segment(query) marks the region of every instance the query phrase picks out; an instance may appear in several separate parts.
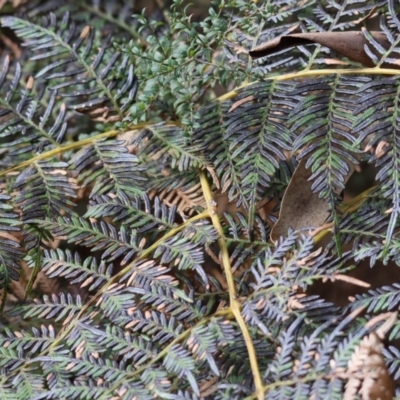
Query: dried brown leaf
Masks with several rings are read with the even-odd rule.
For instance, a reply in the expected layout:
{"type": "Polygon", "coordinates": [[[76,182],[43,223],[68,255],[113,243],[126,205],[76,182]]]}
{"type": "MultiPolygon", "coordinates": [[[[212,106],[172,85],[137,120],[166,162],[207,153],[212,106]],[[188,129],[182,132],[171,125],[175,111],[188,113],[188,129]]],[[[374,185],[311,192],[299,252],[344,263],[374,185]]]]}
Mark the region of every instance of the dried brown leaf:
{"type": "Polygon", "coordinates": [[[214,168],[208,167],[206,167],[207,170],[210,174],[212,178],[213,182],[217,189],[220,189],[220,182],[218,178],[217,174],[214,168]]]}
{"type": "Polygon", "coordinates": [[[378,15],[379,15],[377,11],[378,10],[378,6],[376,6],[372,8],[368,14],[358,19],[353,21],[354,24],[358,24],[366,21],[369,19],[376,17],[378,15]]]}
{"type": "MultiPolygon", "coordinates": [[[[331,224],[324,224],[329,214],[330,205],[324,199],[320,199],[318,193],[313,193],[311,189],[312,183],[308,180],[312,174],[311,170],[305,168],[306,160],[302,159],[298,165],[291,179],[283,197],[278,220],[271,230],[271,240],[276,241],[281,236],[285,236],[289,228],[301,231],[302,234],[314,236],[319,233],[322,229],[327,229],[331,224]]],[[[354,165],[350,164],[350,173],[344,178],[346,183],[354,171],[354,165]]],[[[340,194],[341,189],[335,191],[340,194]]]]}
{"type": "Polygon", "coordinates": [[[88,25],[84,27],[80,35],[81,40],[82,39],[85,39],[88,35],[90,31],[90,29],[91,29],[89,25],[88,25]]]}
{"type": "Polygon", "coordinates": [[[325,58],[323,59],[326,65],[341,65],[345,66],[349,65],[349,63],[345,61],[340,60],[331,58],[325,58]]]}
{"type": "Polygon", "coordinates": [[[311,184],[308,180],[311,175],[311,171],[305,167],[307,160],[302,160],[297,167],[286,190],[282,201],[280,213],[278,220],[272,229],[271,234],[271,240],[276,241],[281,236],[285,236],[289,228],[296,230],[300,229],[307,233],[307,231],[316,229],[325,222],[329,215],[329,205],[324,199],[320,199],[318,195],[312,192],[311,188],[311,184]]]}
{"type": "Polygon", "coordinates": [[[375,333],[379,336],[380,339],[383,339],[396,322],[398,317],[398,313],[397,311],[395,312],[389,312],[380,314],[372,318],[367,322],[366,327],[371,329],[381,322],[384,321],[384,323],[377,329],[375,333]]]}
{"type": "Polygon", "coordinates": [[[390,145],[388,142],[384,141],[380,141],[377,147],[376,146],[375,154],[376,158],[380,158],[387,153],[387,147],[391,146],[390,145]]]}
{"type": "Polygon", "coordinates": [[[376,331],[363,338],[361,342],[357,347],[348,363],[348,367],[343,377],[348,379],[344,395],[344,400],[348,400],[356,398],[363,400],[392,400],[394,393],[394,384],[393,379],[390,375],[386,366],[382,351],[384,347],[382,341],[387,333],[393,326],[397,320],[398,312],[389,312],[377,316],[371,319],[365,326],[371,328],[379,323],[384,322],[376,331]]]}
{"type": "Polygon", "coordinates": [[[332,229],[334,225],[332,222],[330,222],[322,225],[316,229],[312,231],[309,232],[310,235],[314,237],[315,237],[319,234],[324,231],[328,231],[332,229]]]}
{"type": "MultiPolygon", "coordinates": [[[[16,59],[20,58],[22,54],[20,46],[5,35],[0,35],[0,38],[6,47],[10,49],[16,59]]],[[[0,10],[2,6],[0,3],[0,10]]]]}
{"type": "MultiPolygon", "coordinates": [[[[303,45],[318,44],[322,45],[352,60],[360,63],[369,67],[374,67],[375,65],[364,49],[367,44],[367,42],[362,31],[348,31],[346,32],[319,32],[303,33],[284,35],[262,44],[249,52],[249,55],[253,58],[257,58],[264,57],[289,48],[303,45]]],[[[372,36],[383,46],[387,48],[389,44],[384,33],[377,31],[371,31],[372,36]]],[[[395,67],[390,63],[391,68],[395,67]]],[[[385,63],[381,66],[387,66],[385,63]]]]}
{"type": "Polygon", "coordinates": [[[34,84],[34,79],[31,75],[28,79],[26,86],[26,88],[27,90],[31,90],[33,88],[34,84]]]}
{"type": "Polygon", "coordinates": [[[352,400],[356,398],[363,400],[392,400],[394,393],[394,385],[393,380],[388,371],[382,353],[383,347],[383,343],[376,333],[372,333],[366,336],[355,350],[348,364],[346,375],[350,375],[346,387],[344,395],[344,400],[352,400]]]}
{"type": "Polygon", "coordinates": [[[355,278],[351,276],[341,274],[337,274],[330,277],[329,276],[329,280],[333,282],[337,280],[343,281],[354,285],[366,288],[370,288],[368,287],[372,286],[368,283],[359,279],[355,278]]]}
{"type": "Polygon", "coordinates": [[[207,397],[211,395],[217,391],[218,389],[217,383],[218,379],[217,377],[214,377],[207,381],[204,381],[200,386],[199,384],[200,393],[200,397],[207,397]]]}
{"type": "Polygon", "coordinates": [[[237,101],[232,105],[228,111],[228,113],[232,112],[233,111],[239,107],[241,105],[251,101],[254,100],[254,96],[252,95],[251,95],[237,101]]]}

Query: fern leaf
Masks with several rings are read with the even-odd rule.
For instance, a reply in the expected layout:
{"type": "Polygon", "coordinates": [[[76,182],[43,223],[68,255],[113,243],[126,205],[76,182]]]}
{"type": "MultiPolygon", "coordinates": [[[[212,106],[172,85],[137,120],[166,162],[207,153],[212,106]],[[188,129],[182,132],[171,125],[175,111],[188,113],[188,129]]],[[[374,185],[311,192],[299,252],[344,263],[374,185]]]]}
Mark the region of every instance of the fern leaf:
{"type": "Polygon", "coordinates": [[[352,310],[362,306],[365,307],[367,312],[372,312],[376,313],[382,311],[390,311],[397,308],[400,301],[400,284],[395,283],[390,286],[384,286],[380,288],[376,289],[370,290],[366,293],[361,295],[356,295],[354,300],[351,305],[352,310]]]}
{"type": "Polygon", "coordinates": [[[137,196],[143,193],[145,179],[142,172],[144,168],[140,166],[137,157],[128,153],[127,147],[123,146],[124,141],[99,141],[86,148],[84,148],[75,155],[72,161],[72,165],[75,169],[75,173],[84,188],[94,182],[94,186],[91,192],[90,197],[106,194],[113,194],[119,197],[124,195],[131,196],[137,196]]]}
{"type": "Polygon", "coordinates": [[[337,75],[329,78],[325,77],[321,80],[313,80],[309,83],[300,83],[292,93],[293,96],[318,89],[318,94],[312,96],[308,95],[301,99],[292,112],[292,132],[300,131],[294,142],[294,150],[303,149],[298,158],[299,159],[309,156],[305,167],[311,168],[312,174],[310,178],[312,182],[311,188],[329,203],[336,236],[337,239],[340,220],[340,213],[337,208],[341,199],[339,195],[345,186],[346,178],[350,173],[352,165],[359,164],[355,154],[355,145],[356,139],[349,129],[354,119],[352,112],[355,106],[355,96],[349,95],[362,84],[363,79],[341,77],[337,75]]]}
{"type": "Polygon", "coordinates": [[[121,53],[117,51],[110,55],[109,49],[111,37],[107,37],[96,54],[93,50],[96,41],[94,30],[88,26],[78,33],[75,22],[70,20],[69,13],[65,13],[60,22],[53,13],[40,25],[20,18],[9,16],[1,19],[2,25],[13,29],[20,38],[25,39],[25,45],[30,47],[37,54],[30,59],[34,60],[57,59],[49,63],[36,74],[36,78],[44,78],[48,80],[61,80],[61,83],[51,86],[51,90],[57,90],[62,97],[85,100],[80,103],[74,102],[68,106],[75,110],[85,111],[101,108],[101,112],[107,113],[115,113],[122,118],[123,112],[133,101],[137,90],[137,80],[133,71],[133,65],[129,65],[127,56],[123,57],[117,67],[117,60],[121,57],[121,53]],[[63,77],[75,77],[72,81],[62,82],[63,77]],[[116,74],[111,74],[112,68],[116,68],[116,74]],[[91,83],[96,83],[96,88],[91,88],[91,83]],[[84,90],[76,87],[83,86],[84,90]],[[93,62],[89,59],[94,56],[93,62]]]}
{"type": "Polygon", "coordinates": [[[191,168],[199,168],[207,165],[202,153],[202,149],[200,145],[191,144],[187,138],[183,129],[179,127],[172,126],[168,126],[164,124],[159,124],[153,127],[150,127],[142,131],[132,142],[132,144],[139,147],[140,151],[139,156],[144,153],[147,158],[151,158],[158,163],[159,166],[166,164],[180,171],[185,171],[191,168]]]}
{"type": "Polygon", "coordinates": [[[22,86],[22,72],[20,64],[16,63],[14,75],[9,82],[7,78],[10,71],[10,64],[9,57],[5,58],[0,76],[0,90],[3,94],[0,98],[0,116],[5,117],[0,126],[0,137],[7,138],[7,142],[2,145],[9,153],[9,157],[17,157],[31,151],[42,151],[45,146],[50,145],[56,145],[64,140],[65,134],[67,129],[66,114],[66,106],[63,104],[57,109],[55,101],[57,94],[57,90],[52,94],[46,108],[42,111],[41,99],[43,95],[43,91],[35,95],[33,78],[29,78],[25,86],[22,86]],[[51,118],[53,111],[59,115],[53,120],[51,118]]]}
{"type": "Polygon", "coordinates": [[[83,264],[77,252],[73,255],[68,249],[65,253],[59,249],[56,251],[52,250],[48,251],[45,250],[42,264],[42,270],[51,278],[57,277],[74,278],[70,283],[81,283],[81,287],[89,286],[88,289],[92,290],[108,281],[111,275],[112,266],[107,266],[103,263],[99,266],[97,266],[96,260],[90,257],[83,262],[83,264]]]}
{"type": "Polygon", "coordinates": [[[0,193],[0,235],[2,240],[0,242],[0,289],[7,288],[12,280],[17,281],[19,278],[18,270],[21,268],[19,264],[24,254],[20,247],[18,240],[10,232],[18,232],[17,221],[18,214],[13,212],[13,207],[6,203],[12,198],[4,193],[0,193]]]}
{"type": "Polygon", "coordinates": [[[55,237],[62,238],[67,237],[69,242],[71,242],[92,248],[92,251],[101,251],[103,260],[110,262],[123,255],[122,266],[130,261],[141,249],[139,246],[137,234],[135,231],[129,231],[122,226],[118,232],[113,225],[101,221],[99,225],[96,221],[89,222],[72,214],[72,218],[61,217],[56,221],[43,221],[40,226],[50,231],[55,237]]]}
{"type": "Polygon", "coordinates": [[[391,207],[388,212],[390,216],[389,224],[386,235],[386,243],[382,255],[384,257],[388,251],[388,246],[399,223],[398,218],[400,210],[399,196],[400,190],[399,186],[400,180],[398,175],[399,161],[399,155],[397,149],[397,115],[396,111],[388,111],[392,109],[396,110],[398,80],[391,78],[382,78],[366,84],[360,89],[360,96],[368,100],[368,107],[360,106],[354,111],[358,118],[355,124],[355,130],[360,132],[360,141],[372,134],[368,144],[368,148],[373,148],[378,145],[382,150],[376,152],[370,158],[369,162],[375,162],[379,170],[376,177],[380,182],[380,187],[383,197],[391,199],[391,207]]]}
{"type": "Polygon", "coordinates": [[[75,316],[81,311],[83,303],[81,297],[77,296],[74,300],[70,293],[66,295],[62,293],[58,296],[54,294],[50,297],[45,295],[42,300],[37,299],[34,301],[35,305],[30,304],[18,307],[13,310],[13,313],[23,313],[25,318],[38,317],[48,319],[53,319],[57,322],[63,320],[63,324],[66,325],[75,316]]]}
{"type": "Polygon", "coordinates": [[[75,189],[77,188],[73,181],[69,180],[64,169],[69,164],[62,162],[36,162],[21,173],[15,181],[14,188],[20,190],[15,200],[20,206],[22,210],[22,221],[29,224],[37,221],[44,220],[51,217],[57,217],[62,212],[70,213],[70,208],[76,204],[69,199],[76,197],[75,189]]]}
{"type": "Polygon", "coordinates": [[[98,218],[111,217],[115,223],[125,222],[123,224],[131,229],[137,229],[141,232],[146,233],[156,228],[160,231],[167,229],[171,229],[175,227],[176,209],[174,206],[170,208],[160,202],[157,196],[152,203],[147,195],[143,193],[141,198],[129,199],[131,198],[121,198],[108,195],[99,196],[95,198],[85,215],[85,218],[98,218]]]}

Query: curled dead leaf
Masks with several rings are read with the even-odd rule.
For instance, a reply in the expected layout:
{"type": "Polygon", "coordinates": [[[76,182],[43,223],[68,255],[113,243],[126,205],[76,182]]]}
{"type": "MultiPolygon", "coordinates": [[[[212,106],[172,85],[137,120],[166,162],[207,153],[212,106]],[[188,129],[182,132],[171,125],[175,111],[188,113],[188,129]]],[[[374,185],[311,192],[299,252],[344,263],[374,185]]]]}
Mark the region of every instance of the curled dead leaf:
{"type": "MultiPolygon", "coordinates": [[[[318,32],[291,34],[281,36],[260,45],[249,52],[249,55],[253,58],[261,58],[284,50],[293,47],[304,45],[319,44],[329,48],[353,61],[358,62],[369,67],[375,67],[374,63],[366,52],[365,47],[368,43],[362,31],[348,31],[346,32],[318,32]]],[[[371,31],[370,33],[379,44],[388,49],[389,44],[384,33],[377,31],[371,31]]],[[[397,67],[392,64],[382,64],[383,67],[389,65],[392,69],[397,67]]]]}

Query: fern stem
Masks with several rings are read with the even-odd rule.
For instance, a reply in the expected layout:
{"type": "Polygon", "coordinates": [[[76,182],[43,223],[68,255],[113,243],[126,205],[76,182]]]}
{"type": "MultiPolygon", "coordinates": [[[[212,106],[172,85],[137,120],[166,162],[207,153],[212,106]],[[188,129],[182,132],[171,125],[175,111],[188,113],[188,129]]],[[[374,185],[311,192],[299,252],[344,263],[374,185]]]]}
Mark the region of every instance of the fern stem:
{"type": "Polygon", "coordinates": [[[116,136],[120,132],[116,130],[108,131],[104,133],[97,135],[93,137],[72,143],[60,146],[56,148],[38,155],[27,160],[19,164],[4,170],[0,172],[0,177],[6,175],[11,172],[20,170],[27,167],[36,162],[42,160],[47,159],[70,150],[76,149],[92,143],[94,141],[104,138],[116,136]]]}
{"type": "MultiPolygon", "coordinates": [[[[86,139],[81,140],[76,142],[63,145],[44,153],[40,154],[25,161],[17,165],[4,170],[0,172],[0,177],[6,175],[11,172],[20,170],[29,166],[33,163],[42,160],[47,159],[70,150],[78,149],[86,145],[92,144],[94,142],[105,138],[109,138],[114,137],[123,132],[116,130],[112,130],[94,136],[86,139]]],[[[148,122],[134,125],[128,127],[129,130],[137,130],[145,128],[153,124],[148,122]]]]}
{"type": "Polygon", "coordinates": [[[255,386],[255,394],[258,400],[262,400],[264,398],[262,381],[255,350],[250,334],[242,315],[241,314],[241,304],[236,297],[236,291],[229,254],[222,226],[216,211],[215,202],[212,195],[211,189],[206,176],[205,172],[200,172],[200,179],[203,192],[207,205],[208,210],[214,227],[219,235],[218,241],[222,257],[222,262],[227,282],[230,300],[230,309],[234,316],[240,328],[245,341],[248,353],[255,386]]]}
{"type": "Polygon", "coordinates": [[[269,79],[272,79],[282,81],[311,76],[323,76],[336,74],[343,75],[347,75],[351,74],[356,75],[400,75],[400,69],[381,68],[373,67],[375,68],[343,69],[336,69],[314,70],[304,70],[299,72],[286,74],[277,76],[269,79]]]}
{"type": "MultiPolygon", "coordinates": [[[[279,75],[269,78],[265,78],[265,80],[269,80],[284,81],[294,79],[307,77],[322,76],[337,74],[342,75],[349,75],[349,74],[366,76],[364,75],[400,75],[400,69],[380,68],[375,67],[373,68],[345,69],[335,69],[313,70],[305,70],[298,72],[279,75]]],[[[221,96],[216,99],[220,102],[232,99],[237,95],[239,90],[250,86],[255,84],[260,81],[253,81],[240,86],[229,92],[221,96]]]]}

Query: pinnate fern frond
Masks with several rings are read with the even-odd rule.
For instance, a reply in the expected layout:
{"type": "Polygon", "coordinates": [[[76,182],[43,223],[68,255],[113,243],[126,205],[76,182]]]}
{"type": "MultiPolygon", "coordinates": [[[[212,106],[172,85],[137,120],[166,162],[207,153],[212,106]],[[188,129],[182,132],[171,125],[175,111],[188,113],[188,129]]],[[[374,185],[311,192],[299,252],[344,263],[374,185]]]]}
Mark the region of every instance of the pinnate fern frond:
{"type": "Polygon", "coordinates": [[[11,234],[17,232],[20,230],[17,222],[18,214],[14,212],[12,205],[8,204],[11,198],[11,197],[4,193],[0,193],[0,234],[1,238],[0,243],[0,288],[7,290],[8,285],[9,285],[13,279],[14,281],[18,280],[20,275],[18,271],[20,268],[20,263],[24,253],[20,248],[19,240],[11,234]]]}
{"type": "Polygon", "coordinates": [[[107,37],[97,52],[93,49],[96,41],[94,30],[87,25],[80,33],[74,21],[70,20],[69,13],[66,13],[60,22],[53,13],[49,18],[45,18],[42,24],[38,24],[16,17],[6,17],[2,18],[2,24],[15,30],[20,37],[26,40],[25,45],[30,47],[35,54],[31,59],[36,60],[50,59],[50,63],[36,73],[35,77],[60,82],[50,86],[49,90],[57,90],[62,97],[70,98],[69,107],[75,110],[90,111],[97,109],[99,113],[122,115],[123,110],[131,104],[136,94],[137,88],[137,82],[133,68],[126,56],[117,64],[117,60],[121,58],[121,53],[117,51],[111,55],[109,49],[111,37],[107,37]],[[65,77],[74,77],[71,81],[63,82],[65,77]],[[115,74],[111,71],[116,68],[115,74]]]}
{"type": "MultiPolygon", "coordinates": [[[[170,9],[149,22],[149,14],[124,15],[119,1],[67,5],[55,9],[55,2],[48,0],[42,8],[23,6],[31,18],[14,15],[2,16],[2,27],[10,28],[22,42],[22,58],[10,46],[0,74],[0,142],[0,162],[6,169],[0,172],[0,288],[4,291],[0,334],[1,398],[23,400],[68,398],[83,399],[280,399],[341,399],[357,376],[351,366],[366,338],[395,339],[399,338],[397,282],[370,289],[370,283],[347,274],[367,259],[371,264],[399,263],[397,128],[398,75],[398,4],[394,1],[311,1],[280,0],[275,2],[234,0],[211,6],[205,19],[200,15],[188,16],[183,0],[176,0],[170,9]],[[296,181],[299,161],[311,172],[303,182],[311,215],[316,199],[325,206],[327,219],[315,222],[313,232],[298,226],[305,208],[291,188],[296,181]],[[359,64],[357,57],[311,40],[289,41],[298,32],[318,38],[345,31],[343,49],[356,31],[368,69],[359,64]],[[377,185],[353,198],[349,182],[365,176],[365,160],[377,168],[377,185]],[[353,283],[358,293],[333,303],[323,283],[353,283]],[[39,272],[56,281],[54,292],[45,297],[34,281],[39,272]],[[293,212],[279,237],[270,236],[275,224],[286,213],[285,202],[293,212]],[[271,53],[256,61],[248,51],[268,40],[271,53]],[[368,30],[376,14],[381,13],[381,33],[368,30]],[[46,15],[41,22],[33,16],[46,15]],[[46,5],[54,14],[44,13],[46,5]],[[78,15],[65,13],[86,10],[78,15]]],[[[387,359],[390,373],[398,375],[398,352],[377,342],[379,360],[387,359]]],[[[138,12],[136,5],[126,2],[128,13],[138,12]]]]}

